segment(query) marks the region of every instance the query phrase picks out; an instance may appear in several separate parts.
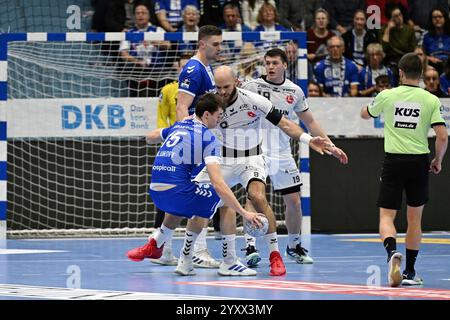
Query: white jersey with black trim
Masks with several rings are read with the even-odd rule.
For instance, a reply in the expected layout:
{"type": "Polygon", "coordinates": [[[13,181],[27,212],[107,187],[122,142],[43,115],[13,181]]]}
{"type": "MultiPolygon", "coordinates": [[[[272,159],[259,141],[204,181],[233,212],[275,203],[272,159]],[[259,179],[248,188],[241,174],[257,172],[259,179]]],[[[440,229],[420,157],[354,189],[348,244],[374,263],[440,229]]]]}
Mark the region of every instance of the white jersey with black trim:
{"type": "Polygon", "coordinates": [[[222,141],[224,147],[229,149],[242,150],[249,150],[257,147],[262,142],[261,123],[274,107],[269,100],[259,95],[249,91],[238,88],[236,88],[237,92],[236,100],[230,105],[225,108],[221,121],[217,129],[213,130],[218,139],[222,141]]]}
{"type": "MultiPolygon", "coordinates": [[[[245,82],[242,86],[242,88],[259,94],[270,100],[275,107],[282,115],[290,120],[297,122],[298,118],[295,112],[303,112],[309,109],[303,90],[297,85],[288,79],[286,79],[280,84],[276,84],[266,80],[264,76],[263,77],[245,82]]],[[[264,137],[262,147],[265,154],[270,157],[277,158],[284,158],[292,156],[290,145],[290,137],[277,127],[265,119],[262,123],[264,137]]]]}

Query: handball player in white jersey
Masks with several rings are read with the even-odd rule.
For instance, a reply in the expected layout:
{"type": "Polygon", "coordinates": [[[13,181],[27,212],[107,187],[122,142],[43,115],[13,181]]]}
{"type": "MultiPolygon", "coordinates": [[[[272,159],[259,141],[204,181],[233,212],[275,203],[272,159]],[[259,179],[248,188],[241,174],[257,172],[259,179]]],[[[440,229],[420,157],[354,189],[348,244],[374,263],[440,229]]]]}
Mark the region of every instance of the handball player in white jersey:
{"type": "MultiPolygon", "coordinates": [[[[215,70],[215,80],[217,91],[222,98],[225,106],[223,115],[215,134],[223,143],[222,156],[223,160],[222,170],[225,181],[231,187],[240,184],[246,189],[248,198],[252,200],[257,212],[261,212],[269,219],[269,229],[264,238],[269,247],[270,275],[277,276],[284,275],[286,270],[278,248],[275,218],[266,198],[265,191],[266,170],[261,145],[262,140],[261,123],[266,119],[291,137],[309,145],[313,149],[322,154],[329,148],[327,140],[321,137],[312,137],[301,129],[298,125],[284,117],[277,111],[269,100],[255,93],[245,90],[236,87],[236,77],[231,68],[227,66],[221,66],[215,70]]],[[[221,210],[221,229],[223,236],[222,251],[224,260],[219,267],[219,274],[232,276],[237,275],[244,275],[234,268],[238,260],[235,250],[236,216],[235,211],[221,210]]],[[[205,169],[194,180],[200,183],[207,183],[209,178],[205,169]]]]}
{"type": "MultiPolygon", "coordinates": [[[[290,137],[268,121],[262,120],[262,127],[265,133],[262,146],[268,172],[275,192],[279,192],[283,196],[283,200],[286,206],[285,219],[288,232],[288,243],[285,254],[289,258],[294,260],[298,263],[310,264],[314,261],[308,254],[306,249],[301,246],[301,219],[300,188],[302,184],[300,173],[292,153],[290,142],[290,137]]],[[[254,80],[243,83],[242,88],[259,94],[270,100],[277,110],[285,117],[293,121],[298,121],[298,117],[305,124],[313,136],[320,136],[326,139],[332,147],[329,152],[344,165],[349,161],[344,151],[334,146],[320,125],[314,118],[309,108],[304,94],[301,88],[285,77],[288,59],[285,52],[279,48],[275,48],[268,51],[264,56],[266,75],[254,80]]],[[[249,266],[256,266],[261,259],[255,247],[255,238],[246,234],[246,259],[249,266]]]]}

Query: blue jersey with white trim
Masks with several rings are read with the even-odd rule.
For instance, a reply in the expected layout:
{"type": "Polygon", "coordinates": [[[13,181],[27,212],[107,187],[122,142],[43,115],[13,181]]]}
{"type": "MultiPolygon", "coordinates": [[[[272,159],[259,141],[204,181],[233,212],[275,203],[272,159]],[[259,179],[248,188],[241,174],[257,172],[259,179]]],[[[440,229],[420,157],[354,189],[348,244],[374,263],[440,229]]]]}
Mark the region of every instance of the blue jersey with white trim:
{"type": "Polygon", "coordinates": [[[334,63],[327,57],[316,64],[314,70],[314,74],[318,83],[323,87],[324,93],[334,96],[348,96],[350,93],[352,83],[353,84],[359,85],[359,73],[356,64],[352,61],[343,57],[340,63],[334,63]]]}
{"type": "Polygon", "coordinates": [[[163,129],[161,133],[162,137],[165,141],[157,153],[152,170],[152,184],[157,183],[162,183],[180,186],[187,185],[191,185],[192,174],[209,162],[221,162],[221,144],[210,130],[201,122],[195,119],[190,119],[180,122],[176,122],[173,126],[163,129]]]}
{"type": "Polygon", "coordinates": [[[206,66],[199,60],[195,57],[192,57],[187,63],[180,74],[178,84],[178,88],[179,92],[183,92],[195,97],[191,105],[188,109],[189,116],[195,113],[195,107],[196,103],[200,96],[206,93],[211,92],[216,92],[216,88],[214,80],[213,71],[210,65],[206,66]]]}

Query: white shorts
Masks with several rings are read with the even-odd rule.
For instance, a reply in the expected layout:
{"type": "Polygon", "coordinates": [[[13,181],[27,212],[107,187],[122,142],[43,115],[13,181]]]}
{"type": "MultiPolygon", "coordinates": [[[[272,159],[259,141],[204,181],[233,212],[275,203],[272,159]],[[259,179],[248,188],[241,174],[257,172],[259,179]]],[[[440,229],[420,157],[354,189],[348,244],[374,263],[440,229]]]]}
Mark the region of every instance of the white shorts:
{"type": "Polygon", "coordinates": [[[299,192],[301,187],[302,183],[300,172],[296,163],[292,156],[280,159],[271,157],[265,156],[267,175],[270,177],[274,190],[282,193],[280,194],[288,194],[292,193],[299,192]]]}
{"type": "MultiPolygon", "coordinates": [[[[247,190],[248,185],[251,180],[259,180],[264,183],[266,182],[266,167],[264,157],[261,155],[257,155],[253,156],[235,158],[229,157],[224,157],[221,166],[221,171],[225,181],[230,188],[240,184],[247,190]]],[[[194,181],[200,183],[209,183],[210,179],[206,167],[195,177],[194,181]]]]}

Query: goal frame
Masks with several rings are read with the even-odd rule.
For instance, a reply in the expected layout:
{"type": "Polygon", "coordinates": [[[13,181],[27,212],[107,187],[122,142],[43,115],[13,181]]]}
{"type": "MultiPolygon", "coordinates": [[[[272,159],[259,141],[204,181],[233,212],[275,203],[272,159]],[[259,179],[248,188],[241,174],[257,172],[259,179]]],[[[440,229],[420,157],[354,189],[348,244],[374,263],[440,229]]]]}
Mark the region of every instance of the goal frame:
{"type": "MultiPolygon", "coordinates": [[[[7,159],[8,155],[7,146],[7,116],[6,105],[8,98],[8,43],[13,41],[36,42],[65,42],[88,41],[147,41],[184,41],[197,40],[197,32],[154,33],[150,32],[140,33],[108,33],[77,32],[65,33],[47,33],[43,32],[31,33],[8,33],[0,34],[0,241],[4,241],[7,236],[7,212],[8,208],[7,195],[7,159]]],[[[297,83],[307,95],[307,65],[306,32],[279,31],[271,32],[227,32],[223,31],[223,40],[251,42],[260,41],[292,40],[298,43],[297,58],[297,83]]],[[[310,170],[309,161],[309,147],[301,144],[299,165],[303,182],[301,198],[303,218],[302,225],[302,234],[311,234],[310,170]]]]}

